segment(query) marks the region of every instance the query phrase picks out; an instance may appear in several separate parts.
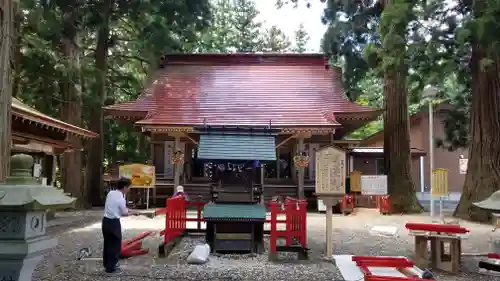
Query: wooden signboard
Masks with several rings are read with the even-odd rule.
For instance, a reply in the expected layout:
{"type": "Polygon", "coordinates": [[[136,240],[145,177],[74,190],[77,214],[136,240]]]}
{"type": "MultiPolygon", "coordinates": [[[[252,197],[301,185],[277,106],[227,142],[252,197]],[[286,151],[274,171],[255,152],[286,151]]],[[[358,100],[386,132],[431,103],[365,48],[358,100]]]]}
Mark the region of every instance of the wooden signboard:
{"type": "Polygon", "coordinates": [[[346,169],[345,165],[346,161],[346,156],[345,151],[335,147],[329,146],[320,149],[316,151],[315,168],[316,179],[315,190],[316,194],[320,196],[324,195],[328,196],[343,195],[345,194],[345,189],[346,169]]]}
{"type": "Polygon", "coordinates": [[[359,171],[352,171],[350,174],[350,191],[353,192],[361,192],[361,172],[359,171]]]}
{"type": "Polygon", "coordinates": [[[448,171],[445,169],[438,168],[440,169],[434,169],[432,172],[432,195],[437,197],[440,196],[447,196],[448,194],[448,171]]]}
{"type": "Polygon", "coordinates": [[[119,177],[124,177],[130,179],[132,183],[131,187],[136,188],[155,188],[155,167],[147,165],[139,164],[130,164],[124,165],[119,167],[119,177]]]}

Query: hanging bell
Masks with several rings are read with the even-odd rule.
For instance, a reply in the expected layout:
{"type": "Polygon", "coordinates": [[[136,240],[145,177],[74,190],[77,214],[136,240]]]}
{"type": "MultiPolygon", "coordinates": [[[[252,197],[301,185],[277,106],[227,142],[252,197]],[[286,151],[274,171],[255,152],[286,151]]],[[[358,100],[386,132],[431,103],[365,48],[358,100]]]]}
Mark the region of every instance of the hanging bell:
{"type": "Polygon", "coordinates": [[[482,201],[473,203],[473,205],[481,209],[489,211],[495,213],[500,213],[500,190],[495,192],[492,195],[486,199],[482,201]]]}

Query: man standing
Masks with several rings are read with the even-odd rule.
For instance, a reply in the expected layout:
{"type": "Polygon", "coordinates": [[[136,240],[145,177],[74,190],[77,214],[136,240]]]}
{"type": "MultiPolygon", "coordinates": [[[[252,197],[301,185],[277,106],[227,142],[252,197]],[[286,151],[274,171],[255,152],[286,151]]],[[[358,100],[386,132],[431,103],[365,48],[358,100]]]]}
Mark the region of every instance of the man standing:
{"type": "Polygon", "coordinates": [[[103,253],[103,265],[107,273],[115,273],[119,272],[118,263],[121,250],[122,236],[120,218],[126,216],[134,214],[134,211],[129,211],[126,205],[126,201],[125,196],[128,191],[131,184],[130,180],[126,178],[120,178],[117,183],[117,189],[109,192],[106,197],[104,215],[102,222],[102,232],[104,240],[103,253]]]}

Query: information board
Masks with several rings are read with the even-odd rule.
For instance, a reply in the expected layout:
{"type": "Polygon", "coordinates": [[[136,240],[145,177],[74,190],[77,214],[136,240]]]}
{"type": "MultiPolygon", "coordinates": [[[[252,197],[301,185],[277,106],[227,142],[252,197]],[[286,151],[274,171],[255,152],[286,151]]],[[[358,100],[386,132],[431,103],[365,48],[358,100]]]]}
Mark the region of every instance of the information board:
{"type": "Polygon", "coordinates": [[[155,188],[155,167],[147,165],[139,164],[130,164],[124,165],[119,167],[119,176],[127,178],[131,180],[132,184],[131,186],[135,188],[155,188]]]}
{"type": "Polygon", "coordinates": [[[447,196],[448,194],[448,171],[445,169],[437,168],[439,169],[434,169],[432,172],[432,179],[431,177],[432,185],[432,196],[438,197],[439,196],[447,196]]]}
{"type": "Polygon", "coordinates": [[[345,194],[345,187],[346,173],[345,168],[346,158],[345,151],[332,146],[331,146],[318,149],[315,154],[315,190],[317,195],[341,195],[345,194]]]}
{"type": "Polygon", "coordinates": [[[388,194],[387,183],[387,176],[385,175],[362,175],[361,178],[361,191],[362,195],[369,195],[373,196],[386,195],[388,194]]]}
{"type": "Polygon", "coordinates": [[[361,175],[362,175],[360,171],[352,171],[350,174],[350,191],[353,192],[361,192],[361,175]]]}
{"type": "Polygon", "coordinates": [[[465,174],[467,173],[468,165],[468,159],[462,159],[464,158],[460,159],[459,160],[459,173],[461,174],[465,174]]]}

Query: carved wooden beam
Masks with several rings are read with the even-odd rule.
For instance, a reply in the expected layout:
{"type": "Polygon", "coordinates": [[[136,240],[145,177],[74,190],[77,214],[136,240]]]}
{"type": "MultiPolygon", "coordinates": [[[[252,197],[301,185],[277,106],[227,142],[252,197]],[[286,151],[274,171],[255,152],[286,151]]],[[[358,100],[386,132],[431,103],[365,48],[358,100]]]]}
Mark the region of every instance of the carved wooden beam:
{"type": "Polygon", "coordinates": [[[195,140],[186,133],[184,132],[181,133],[193,143],[197,146],[199,146],[199,142],[195,140]]]}
{"type": "Polygon", "coordinates": [[[294,138],[299,134],[294,134],[289,137],[280,142],[279,144],[274,147],[277,148],[278,148],[285,144],[290,140],[293,138],[294,138]]]}

